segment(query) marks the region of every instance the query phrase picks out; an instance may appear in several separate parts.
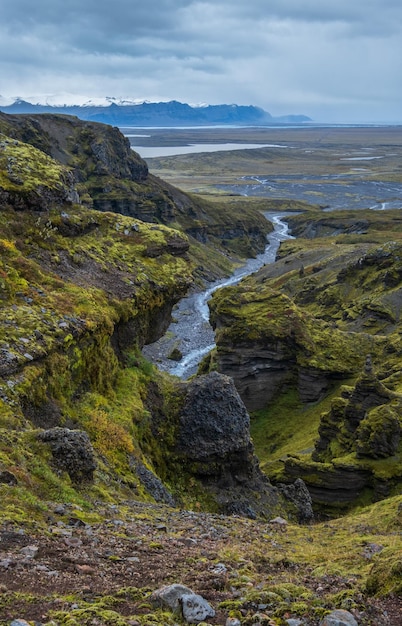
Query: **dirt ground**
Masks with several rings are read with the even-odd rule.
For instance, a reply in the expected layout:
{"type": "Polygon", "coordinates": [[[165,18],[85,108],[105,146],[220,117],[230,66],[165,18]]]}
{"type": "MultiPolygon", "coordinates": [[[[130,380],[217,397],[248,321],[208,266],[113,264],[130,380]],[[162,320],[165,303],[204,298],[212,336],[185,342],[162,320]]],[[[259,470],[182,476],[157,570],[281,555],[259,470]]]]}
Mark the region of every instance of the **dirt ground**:
{"type": "MultiPolygon", "coordinates": [[[[54,611],[72,611],[83,603],[95,603],[114,596],[113,608],[120,616],[129,618],[132,625],[143,623],[140,618],[151,610],[145,599],[154,590],[164,585],[180,582],[204,597],[217,611],[209,623],[224,625],[229,613],[218,606],[221,602],[241,598],[242,592],[236,584],[240,571],[267,529],[267,525],[242,519],[177,510],[162,506],[133,503],[122,518],[118,508],[111,506],[102,511],[106,518],[102,523],[86,524],[68,506],[58,507],[50,518],[47,532],[37,532],[5,525],[0,532],[0,624],[7,624],[17,618],[43,623],[49,622],[54,611]],[[241,553],[234,558],[233,547],[234,540],[241,553]]],[[[244,583],[247,588],[261,588],[264,578],[279,583],[297,578],[297,582],[324,599],[327,594],[350,589],[351,580],[341,576],[313,576],[308,567],[299,567],[284,559],[254,560],[250,581],[244,583]]],[[[375,624],[379,626],[398,626],[402,624],[402,597],[383,599],[363,598],[356,613],[359,624],[375,624]]],[[[270,544],[278,546],[284,536],[282,530],[271,525],[269,530],[270,544]]],[[[244,603],[242,610],[247,624],[250,615],[259,611],[260,604],[244,603]]],[[[270,624],[270,611],[266,609],[263,624],[270,624]]],[[[304,623],[314,626],[319,623],[306,616],[304,623]]]]}

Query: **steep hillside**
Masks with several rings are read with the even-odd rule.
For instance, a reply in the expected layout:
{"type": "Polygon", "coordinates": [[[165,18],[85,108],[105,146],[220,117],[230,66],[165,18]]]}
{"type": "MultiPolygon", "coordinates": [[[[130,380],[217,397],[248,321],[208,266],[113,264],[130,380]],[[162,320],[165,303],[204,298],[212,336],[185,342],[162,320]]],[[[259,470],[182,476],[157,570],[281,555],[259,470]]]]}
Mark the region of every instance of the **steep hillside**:
{"type": "MultiPolygon", "coordinates": [[[[260,213],[244,202],[242,206],[231,207],[230,215],[224,203],[217,203],[213,205],[195,196],[190,196],[150,174],[146,163],[131,149],[128,141],[118,129],[107,125],[81,121],[77,118],[64,115],[6,115],[0,113],[0,131],[7,136],[34,146],[66,167],[65,172],[78,195],[73,199],[84,207],[102,211],[110,211],[152,223],[160,223],[180,229],[189,235],[193,242],[194,258],[198,258],[199,274],[203,277],[216,276],[229,271],[231,264],[229,255],[252,256],[264,249],[270,226],[260,213]],[[206,244],[209,254],[204,253],[206,244]]],[[[20,198],[19,192],[15,197],[20,198]]]]}
{"type": "MultiPolygon", "coordinates": [[[[117,500],[130,497],[174,503],[198,502],[208,509],[257,516],[285,512],[295,518],[312,516],[307,490],[299,489],[293,500],[271,485],[259,469],[249,434],[249,416],[231,381],[223,376],[206,376],[197,383],[183,384],[159,373],[140,356],[143,345],[159,338],[170,324],[172,307],[193,283],[197,265],[192,258],[189,241],[182,230],[108,211],[97,211],[79,204],[80,196],[74,183],[78,172],[32,145],[2,134],[0,146],[1,252],[0,281],[0,425],[2,430],[0,482],[7,486],[2,498],[5,519],[24,501],[23,519],[40,513],[44,498],[81,501],[83,489],[90,501],[97,497],[117,500]],[[192,406],[198,404],[206,410],[203,421],[192,406]],[[219,418],[226,427],[213,425],[219,418]]],[[[138,158],[128,153],[108,162],[118,180],[121,172],[138,172],[138,158]]],[[[110,130],[100,127],[103,156],[116,148],[105,136],[110,130]]],[[[54,152],[64,155],[62,137],[54,152]]],[[[48,119],[44,123],[64,126],[64,121],[48,119]]],[[[145,163],[137,176],[146,176],[145,163]]],[[[111,136],[125,145],[124,138],[111,136]]]]}
{"type": "Polygon", "coordinates": [[[233,377],[239,392],[249,410],[258,411],[251,426],[258,455],[265,460],[264,467],[270,477],[287,481],[299,476],[305,480],[316,504],[326,510],[353,505],[399,492],[402,482],[401,416],[402,406],[400,315],[402,301],[401,280],[401,224],[399,212],[360,212],[353,215],[344,212],[324,218],[317,214],[301,215],[289,218],[294,232],[299,232],[299,237],[282,245],[278,262],[262,269],[235,289],[224,289],[215,294],[211,303],[212,319],[216,328],[217,352],[213,362],[217,370],[233,377]],[[322,237],[311,239],[312,233],[322,237]],[[394,240],[388,240],[390,231],[394,240]]]}

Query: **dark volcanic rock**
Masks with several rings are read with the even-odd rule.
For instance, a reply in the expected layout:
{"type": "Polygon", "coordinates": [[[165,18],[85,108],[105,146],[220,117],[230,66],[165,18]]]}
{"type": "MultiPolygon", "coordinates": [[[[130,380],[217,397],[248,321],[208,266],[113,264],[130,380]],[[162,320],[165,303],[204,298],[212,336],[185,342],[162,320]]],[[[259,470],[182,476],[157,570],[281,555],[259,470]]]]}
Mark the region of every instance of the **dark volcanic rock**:
{"type": "Polygon", "coordinates": [[[144,253],[146,257],[152,258],[156,258],[167,252],[173,256],[179,257],[184,255],[189,249],[189,242],[183,237],[177,236],[173,236],[167,241],[165,245],[159,244],[161,245],[156,244],[150,245],[147,248],[144,253]]]}
{"type": "Polygon", "coordinates": [[[372,471],[359,468],[352,465],[335,467],[330,466],[327,464],[300,462],[296,459],[289,457],[284,461],[285,469],[285,476],[289,481],[294,480],[299,477],[305,482],[314,503],[331,506],[349,504],[355,502],[358,497],[366,487],[373,487],[373,480],[372,471]]]}
{"type": "Polygon", "coordinates": [[[333,401],[330,411],[322,415],[319,430],[320,437],[315,446],[314,460],[322,460],[322,454],[329,450],[331,442],[336,438],[347,451],[356,449],[358,456],[368,456],[374,458],[390,456],[396,452],[400,441],[401,431],[397,408],[390,403],[394,402],[400,408],[401,399],[398,395],[385,387],[378,379],[366,362],[365,371],[347,398],[338,398],[333,401]]]}
{"type": "Polygon", "coordinates": [[[300,516],[300,508],[293,496],[286,500],[261,471],[250,437],[250,418],[231,378],[213,371],[206,376],[201,376],[184,386],[185,397],[177,435],[177,450],[184,464],[203,484],[216,500],[221,511],[226,514],[235,514],[255,518],[258,514],[267,517],[286,511],[293,515],[300,516]]]}
{"type": "Polygon", "coordinates": [[[232,379],[226,376],[214,372],[206,376],[199,377],[188,385],[185,404],[181,417],[180,432],[178,440],[178,449],[188,455],[195,460],[204,460],[216,455],[221,457],[227,454],[247,451],[250,445],[249,416],[246,409],[237,392],[232,379]]]}
{"type": "Polygon", "coordinates": [[[300,398],[303,403],[314,402],[319,400],[328,389],[329,379],[328,375],[325,372],[311,368],[303,368],[301,367],[298,372],[298,389],[300,398]]]}
{"type": "Polygon", "coordinates": [[[11,472],[7,470],[2,470],[4,471],[0,471],[0,484],[7,484],[11,486],[15,486],[18,482],[16,476],[11,472]]]}
{"type": "Polygon", "coordinates": [[[354,432],[368,411],[373,408],[388,403],[395,395],[393,392],[387,389],[376,377],[372,372],[363,375],[357,383],[345,411],[345,423],[346,427],[350,432],[354,432]]]}
{"type": "Polygon", "coordinates": [[[153,497],[156,502],[160,502],[172,506],[176,504],[172,495],[157,476],[143,465],[140,461],[133,459],[131,463],[130,463],[134,469],[138,477],[148,493],[153,497]]]}
{"type": "Polygon", "coordinates": [[[67,472],[73,482],[79,483],[92,480],[94,471],[96,467],[94,452],[88,436],[86,432],[78,430],[72,430],[65,428],[56,427],[42,432],[37,436],[42,442],[48,443],[51,449],[53,458],[53,463],[56,469],[67,472]]]}
{"type": "Polygon", "coordinates": [[[217,357],[220,371],[234,379],[237,389],[248,410],[253,411],[263,408],[269,403],[281,387],[291,380],[294,374],[296,360],[293,340],[285,341],[275,339],[271,342],[265,341],[264,343],[238,342],[235,347],[230,347],[225,344],[221,350],[219,343],[217,357]]]}
{"type": "Polygon", "coordinates": [[[279,484],[278,487],[284,496],[295,504],[299,513],[299,521],[304,522],[311,521],[314,516],[312,505],[312,498],[303,480],[299,478],[297,478],[294,483],[289,485],[279,484]]]}

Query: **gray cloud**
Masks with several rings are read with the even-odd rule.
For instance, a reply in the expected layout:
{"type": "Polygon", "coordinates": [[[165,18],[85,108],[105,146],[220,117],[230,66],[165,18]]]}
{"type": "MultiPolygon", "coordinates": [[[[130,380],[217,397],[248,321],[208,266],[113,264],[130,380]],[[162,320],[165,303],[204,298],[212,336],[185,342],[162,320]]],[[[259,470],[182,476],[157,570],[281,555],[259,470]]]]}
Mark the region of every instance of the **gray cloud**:
{"type": "Polygon", "coordinates": [[[189,102],[256,104],[275,114],[304,113],[319,121],[400,121],[402,45],[402,6],[399,0],[340,0],[335,3],[325,3],[320,0],[211,0],[116,0],[112,3],[99,0],[37,0],[34,5],[26,0],[5,0],[0,27],[0,94],[26,96],[67,92],[94,97],[107,95],[149,99],[176,99],[189,102]]]}

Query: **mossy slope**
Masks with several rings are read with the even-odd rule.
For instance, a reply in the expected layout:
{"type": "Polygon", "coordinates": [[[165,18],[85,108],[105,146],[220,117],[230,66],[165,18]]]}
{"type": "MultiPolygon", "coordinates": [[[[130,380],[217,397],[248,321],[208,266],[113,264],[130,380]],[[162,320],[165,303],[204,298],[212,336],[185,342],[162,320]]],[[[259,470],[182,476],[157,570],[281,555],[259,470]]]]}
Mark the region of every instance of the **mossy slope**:
{"type": "Polygon", "coordinates": [[[75,183],[75,192],[84,206],[98,210],[115,212],[144,221],[169,225],[185,232],[191,239],[199,266],[198,273],[202,278],[211,278],[228,273],[233,262],[232,256],[249,257],[264,249],[270,225],[252,203],[243,202],[229,208],[223,201],[213,204],[197,196],[184,193],[149,173],[146,162],[130,148],[129,142],[118,129],[102,124],[86,122],[73,117],[61,115],[7,115],[0,113],[0,131],[13,139],[30,144],[68,168],[70,180],[75,183]]]}
{"type": "Polygon", "coordinates": [[[271,476],[293,479],[298,475],[304,478],[319,502],[351,504],[360,492],[362,497],[382,497],[400,485],[402,473],[400,439],[401,410],[400,399],[402,392],[400,361],[401,348],[400,333],[402,247],[398,212],[383,212],[380,220],[374,212],[358,212],[354,219],[366,222],[366,236],[347,233],[353,218],[348,213],[323,218],[316,211],[306,215],[293,216],[290,221],[299,233],[308,233],[308,240],[302,237],[285,243],[281,248],[279,261],[243,281],[239,287],[221,290],[215,294],[211,302],[212,319],[216,327],[217,349],[215,360],[218,370],[233,376],[244,400],[252,410],[267,408],[258,418],[255,442],[257,452],[271,476]],[[354,403],[338,397],[341,382],[352,385],[350,394],[360,378],[368,354],[372,355],[374,390],[381,386],[386,390],[362,411],[354,408],[369,394],[368,388],[354,403]],[[304,447],[282,445],[280,436],[283,400],[290,394],[295,390],[297,401],[288,407],[289,432],[298,430],[298,423],[305,423],[309,437],[292,437],[304,447]],[[278,476],[280,454],[271,454],[276,448],[284,454],[297,454],[299,459],[286,459],[278,476]],[[327,237],[309,238],[324,221],[328,226],[327,237]],[[345,467],[351,477],[355,471],[356,484],[345,485],[341,467],[345,467]],[[323,494],[331,481],[330,472],[339,475],[327,497],[323,494]],[[314,463],[308,460],[319,436],[314,463]],[[310,427],[305,422],[304,413],[310,413],[310,427]],[[329,412],[327,398],[334,397],[329,412]],[[387,240],[392,229],[393,241],[387,240]],[[351,417],[357,410],[355,424],[351,417]]]}
{"type": "Polygon", "coordinates": [[[1,231],[0,250],[0,425],[2,434],[0,448],[0,488],[2,492],[2,517],[15,520],[41,517],[46,510],[46,499],[75,501],[86,506],[96,496],[107,499],[133,496],[153,500],[136,470],[139,463],[147,471],[158,471],[167,481],[166,455],[173,428],[167,417],[157,436],[151,429],[150,409],[153,405],[149,389],[154,388],[166,415],[175,413],[168,405],[174,395],[172,385],[143,360],[139,351],[145,342],[158,338],[169,324],[171,309],[192,283],[195,264],[190,261],[188,238],[178,230],[159,224],[143,222],[120,214],[96,211],[75,203],[69,194],[71,185],[70,170],[36,148],[22,142],[3,137],[1,188],[3,192],[0,216],[1,231]],[[37,439],[41,429],[55,427],[79,428],[89,434],[97,458],[97,468],[93,484],[76,484],[74,477],[54,465],[48,446],[37,439]]]}
{"type": "MultiPolygon", "coordinates": [[[[129,148],[117,130],[57,117],[12,120],[11,129],[61,159],[61,163],[30,144],[2,136],[2,175],[0,296],[2,305],[0,316],[0,425],[4,433],[0,469],[5,519],[40,517],[46,510],[45,499],[82,502],[83,492],[88,503],[99,497],[103,499],[133,497],[191,504],[217,510],[217,502],[174,452],[176,431],[183,397],[178,384],[159,374],[139,353],[143,345],[160,337],[169,325],[172,307],[199,275],[200,252],[206,245],[193,232],[196,253],[177,223],[171,228],[159,222],[169,218],[158,214],[158,198],[149,198],[153,221],[143,222],[122,207],[122,212],[96,211],[94,189],[89,182],[103,183],[106,175],[146,193],[146,185],[155,184],[160,193],[165,184],[149,181],[146,165],[129,148]],[[59,450],[71,448],[71,459],[60,460],[59,450]],[[87,433],[73,441],[66,429],[87,433]],[[57,429],[43,438],[42,429],[57,429]],[[91,445],[94,451],[94,460],[88,457],[91,445]]],[[[207,201],[203,201],[200,215],[217,238],[229,225],[222,207],[214,207],[216,218],[209,219],[207,201]]],[[[261,231],[243,216],[241,223],[231,222],[232,242],[249,228],[257,242],[261,231]]],[[[222,258],[215,273],[226,271],[234,260],[216,248],[212,261],[222,258]]],[[[188,205],[175,204],[181,193],[172,189],[171,201],[177,215],[187,216],[188,205]]],[[[203,272],[212,264],[209,258],[203,272]]]]}

